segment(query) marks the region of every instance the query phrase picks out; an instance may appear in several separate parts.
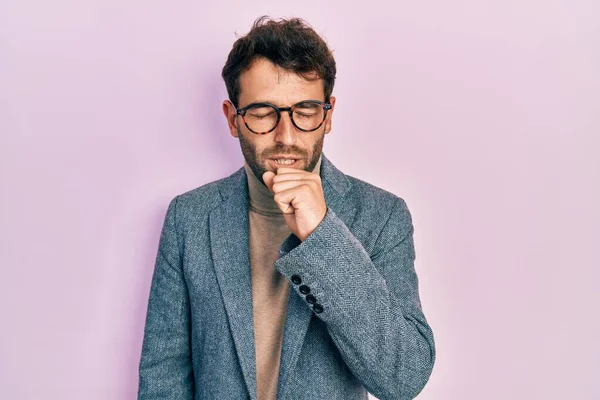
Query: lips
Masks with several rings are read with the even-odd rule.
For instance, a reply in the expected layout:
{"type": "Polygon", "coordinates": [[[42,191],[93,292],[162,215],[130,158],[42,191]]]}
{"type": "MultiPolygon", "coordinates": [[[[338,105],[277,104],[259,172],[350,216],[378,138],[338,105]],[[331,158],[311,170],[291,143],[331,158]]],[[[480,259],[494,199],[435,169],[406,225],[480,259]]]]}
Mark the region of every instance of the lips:
{"type": "Polygon", "coordinates": [[[301,158],[301,157],[287,155],[284,155],[280,156],[273,156],[268,158],[272,160],[283,159],[292,159],[297,160],[301,158]]]}
{"type": "Polygon", "coordinates": [[[287,157],[282,157],[280,158],[271,158],[270,157],[269,162],[274,168],[285,167],[293,168],[297,167],[300,161],[300,159],[293,158],[287,157]],[[281,164],[276,162],[277,159],[294,160],[294,162],[293,163],[285,164],[281,164]]]}

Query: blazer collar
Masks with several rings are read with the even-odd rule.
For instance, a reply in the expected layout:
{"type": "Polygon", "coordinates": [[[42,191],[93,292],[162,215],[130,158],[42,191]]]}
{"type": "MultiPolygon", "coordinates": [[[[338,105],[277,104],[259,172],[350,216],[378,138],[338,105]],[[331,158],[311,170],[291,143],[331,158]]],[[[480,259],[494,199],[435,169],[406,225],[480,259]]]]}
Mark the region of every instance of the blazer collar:
{"type": "MultiPolygon", "coordinates": [[[[209,222],[212,257],[236,349],[243,374],[251,399],[256,399],[256,363],[254,333],[249,246],[248,187],[246,172],[243,167],[217,184],[223,202],[210,213],[209,222]]],[[[302,344],[313,313],[296,292],[291,289],[287,307],[278,386],[278,398],[284,396],[288,379],[297,361],[302,344]]],[[[347,226],[350,226],[357,210],[345,196],[351,186],[350,180],[329,161],[323,152],[320,172],[326,203],[347,226]]]]}

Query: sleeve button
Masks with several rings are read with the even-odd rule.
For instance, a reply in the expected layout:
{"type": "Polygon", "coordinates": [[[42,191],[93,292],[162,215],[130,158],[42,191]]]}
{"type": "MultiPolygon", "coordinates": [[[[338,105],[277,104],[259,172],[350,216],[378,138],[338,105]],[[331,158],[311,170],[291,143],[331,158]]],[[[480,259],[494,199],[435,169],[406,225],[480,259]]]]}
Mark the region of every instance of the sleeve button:
{"type": "Polygon", "coordinates": [[[300,277],[301,276],[296,275],[292,275],[291,280],[293,283],[297,285],[301,283],[302,281],[300,277]]]}
{"type": "Polygon", "coordinates": [[[310,289],[309,287],[305,285],[301,285],[299,288],[299,291],[303,294],[305,295],[310,293],[310,289]]]}
{"type": "Polygon", "coordinates": [[[308,294],[306,297],[306,301],[310,304],[314,304],[316,303],[316,299],[312,294],[308,294]]]}
{"type": "Polygon", "coordinates": [[[314,304],[313,307],[314,312],[318,314],[322,312],[323,312],[323,308],[320,304],[316,303],[318,304],[314,304]]]}

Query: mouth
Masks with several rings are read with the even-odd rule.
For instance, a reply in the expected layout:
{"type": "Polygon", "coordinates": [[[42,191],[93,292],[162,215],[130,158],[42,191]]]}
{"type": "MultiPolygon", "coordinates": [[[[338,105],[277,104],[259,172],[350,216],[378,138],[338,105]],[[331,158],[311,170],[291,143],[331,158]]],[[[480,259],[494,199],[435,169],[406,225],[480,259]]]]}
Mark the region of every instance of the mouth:
{"type": "Polygon", "coordinates": [[[268,160],[271,165],[275,168],[284,167],[293,168],[297,168],[301,160],[302,159],[296,158],[285,157],[282,157],[278,158],[269,158],[268,160]]]}

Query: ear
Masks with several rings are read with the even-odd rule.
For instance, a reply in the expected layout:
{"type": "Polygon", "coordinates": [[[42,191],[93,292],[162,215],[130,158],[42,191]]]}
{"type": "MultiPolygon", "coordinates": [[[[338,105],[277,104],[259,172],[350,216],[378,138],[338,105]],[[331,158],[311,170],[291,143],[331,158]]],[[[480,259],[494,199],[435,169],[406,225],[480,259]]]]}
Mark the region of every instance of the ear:
{"type": "Polygon", "coordinates": [[[236,122],[237,116],[235,108],[233,104],[228,100],[224,100],[222,107],[223,113],[227,121],[231,136],[238,138],[238,134],[236,122]]]}
{"type": "Polygon", "coordinates": [[[330,100],[331,108],[328,112],[325,122],[325,134],[327,134],[331,131],[332,125],[332,117],[335,106],[336,99],[334,96],[330,96],[330,100]]]}

